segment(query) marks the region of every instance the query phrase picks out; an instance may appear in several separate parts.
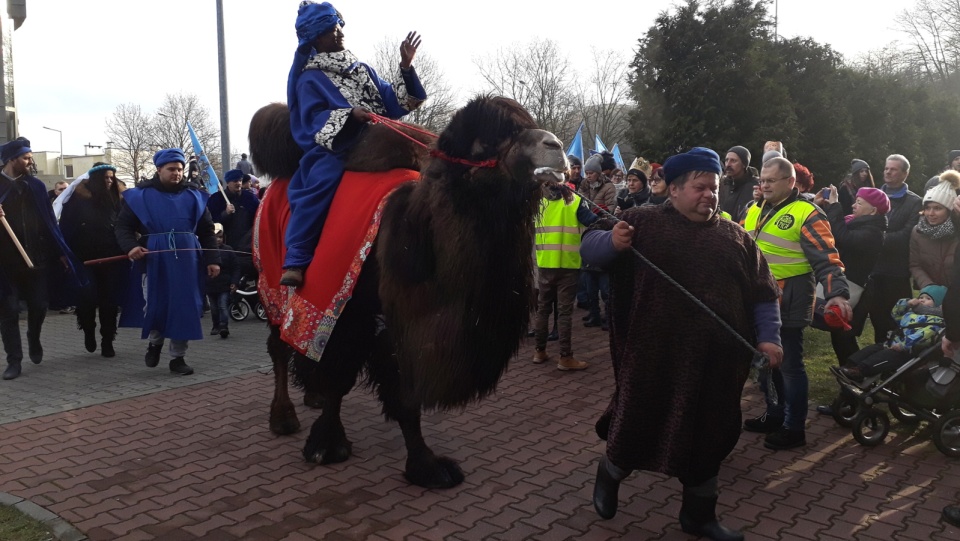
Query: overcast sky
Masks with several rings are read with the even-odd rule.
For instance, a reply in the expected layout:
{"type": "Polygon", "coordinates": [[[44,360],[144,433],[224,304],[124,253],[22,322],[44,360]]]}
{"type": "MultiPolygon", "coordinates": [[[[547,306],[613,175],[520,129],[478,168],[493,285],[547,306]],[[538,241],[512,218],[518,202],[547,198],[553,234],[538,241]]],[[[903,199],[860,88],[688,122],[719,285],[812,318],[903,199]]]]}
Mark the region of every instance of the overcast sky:
{"type": "MultiPolygon", "coordinates": [[[[59,151],[59,134],[41,128],[45,126],[62,130],[64,154],[84,154],[84,144],[105,145],[104,123],[119,103],[138,102],[147,113],[155,111],[166,93],[188,92],[197,94],[218,122],[219,114],[215,0],[30,0],[26,22],[14,33],[15,79],[21,134],[31,140],[33,150],[59,151]]],[[[426,0],[411,2],[369,0],[334,3],[345,19],[346,44],[361,60],[372,59],[373,46],[387,37],[399,42],[409,29],[423,34],[421,50],[433,56],[463,99],[482,88],[473,59],[492,55],[498,49],[539,37],[555,40],[577,68],[591,59],[590,48],[619,50],[630,56],[658,13],[675,5],[675,0],[610,0],[604,3],[577,1],[487,0],[475,3],[426,0]]],[[[231,148],[245,152],[248,121],[258,108],[272,101],[285,101],[286,78],[296,44],[294,25],[299,0],[224,0],[231,148]]],[[[779,32],[784,37],[810,36],[851,58],[898,38],[891,26],[895,16],[913,4],[912,0],[779,0],[779,32]]]]}

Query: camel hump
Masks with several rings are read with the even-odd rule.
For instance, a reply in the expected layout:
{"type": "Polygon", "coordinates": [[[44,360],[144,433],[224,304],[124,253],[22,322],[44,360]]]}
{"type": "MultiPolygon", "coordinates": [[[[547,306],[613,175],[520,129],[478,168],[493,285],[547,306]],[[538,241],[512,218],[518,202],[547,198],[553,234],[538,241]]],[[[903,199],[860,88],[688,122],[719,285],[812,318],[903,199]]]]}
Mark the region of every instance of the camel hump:
{"type": "Polygon", "coordinates": [[[382,172],[394,169],[407,169],[420,171],[428,158],[428,148],[437,137],[423,132],[418,128],[402,125],[394,127],[381,124],[373,124],[365,127],[358,141],[348,154],[344,167],[345,171],[364,172],[382,172]]]}

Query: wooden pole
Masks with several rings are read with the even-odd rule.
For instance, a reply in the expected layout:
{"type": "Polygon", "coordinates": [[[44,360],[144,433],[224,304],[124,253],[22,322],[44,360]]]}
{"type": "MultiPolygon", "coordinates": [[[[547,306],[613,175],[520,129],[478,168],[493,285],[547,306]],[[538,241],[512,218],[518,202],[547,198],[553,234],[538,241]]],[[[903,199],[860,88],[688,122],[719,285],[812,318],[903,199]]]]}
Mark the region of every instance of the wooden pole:
{"type": "Polygon", "coordinates": [[[5,217],[6,216],[0,216],[0,221],[24,260],[29,269],[33,269],[34,265],[13,231],[5,217]]]}

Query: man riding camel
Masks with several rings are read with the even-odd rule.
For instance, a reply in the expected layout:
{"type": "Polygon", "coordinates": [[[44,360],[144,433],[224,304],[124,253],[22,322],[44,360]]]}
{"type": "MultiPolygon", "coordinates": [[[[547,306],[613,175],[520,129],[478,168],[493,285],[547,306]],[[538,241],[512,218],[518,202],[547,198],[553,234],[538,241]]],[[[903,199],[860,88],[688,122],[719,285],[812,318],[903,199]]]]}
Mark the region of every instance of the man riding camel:
{"type": "Polygon", "coordinates": [[[379,77],[373,69],[361,62],[344,47],[343,18],[331,4],[305,1],[300,4],[296,25],[299,44],[289,76],[287,93],[293,137],[305,153],[288,187],[291,216],[286,233],[287,250],[280,285],[301,286],[304,270],[311,262],[327,215],[342,174],[345,156],[355,143],[372,113],[398,119],[417,108],[427,97],[412,64],[421,39],[415,32],[410,32],[400,46],[400,74],[404,85],[396,87],[379,77]]]}

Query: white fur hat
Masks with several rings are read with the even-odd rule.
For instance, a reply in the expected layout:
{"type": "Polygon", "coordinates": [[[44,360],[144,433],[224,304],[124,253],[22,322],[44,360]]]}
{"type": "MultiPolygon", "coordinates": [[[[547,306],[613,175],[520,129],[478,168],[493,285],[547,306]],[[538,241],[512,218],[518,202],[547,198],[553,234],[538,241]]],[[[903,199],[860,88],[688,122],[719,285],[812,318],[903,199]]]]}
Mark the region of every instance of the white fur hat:
{"type": "Polygon", "coordinates": [[[928,190],[924,196],[923,201],[924,204],[931,201],[939,204],[949,209],[953,209],[953,203],[957,196],[957,190],[960,189],[960,172],[949,170],[940,175],[940,183],[928,190]]]}

